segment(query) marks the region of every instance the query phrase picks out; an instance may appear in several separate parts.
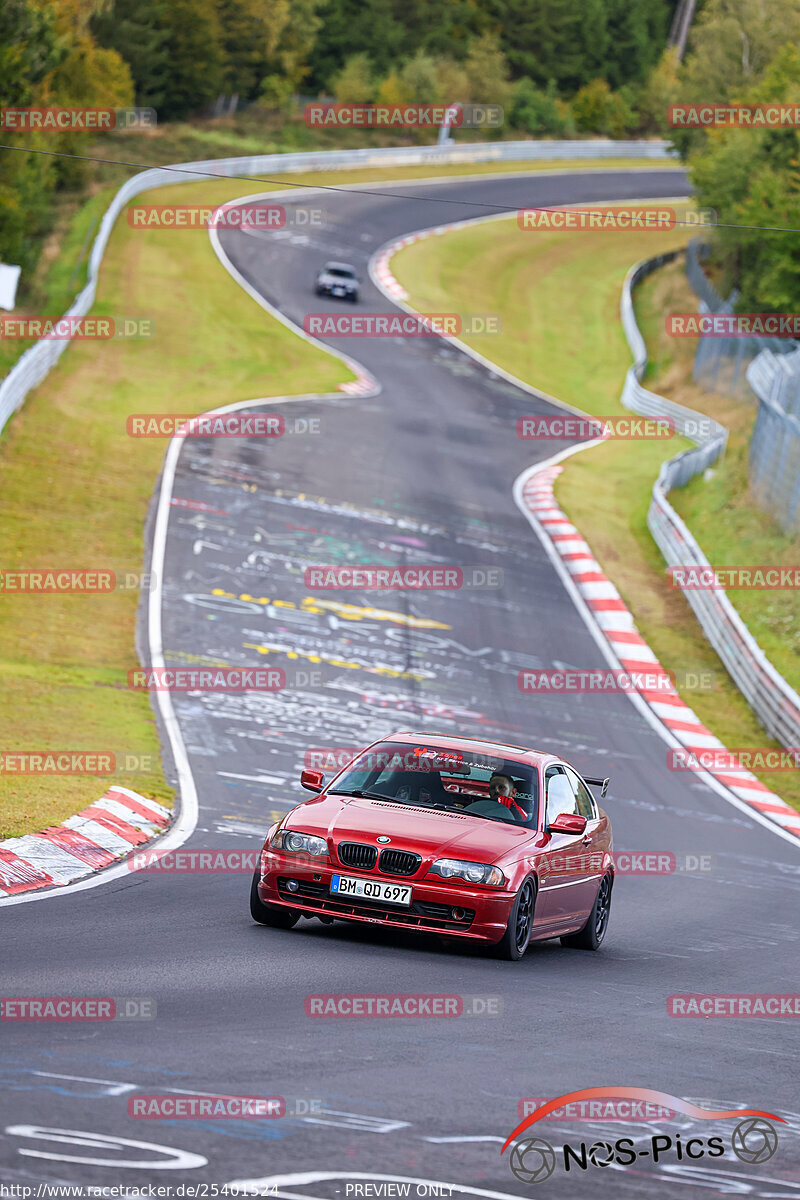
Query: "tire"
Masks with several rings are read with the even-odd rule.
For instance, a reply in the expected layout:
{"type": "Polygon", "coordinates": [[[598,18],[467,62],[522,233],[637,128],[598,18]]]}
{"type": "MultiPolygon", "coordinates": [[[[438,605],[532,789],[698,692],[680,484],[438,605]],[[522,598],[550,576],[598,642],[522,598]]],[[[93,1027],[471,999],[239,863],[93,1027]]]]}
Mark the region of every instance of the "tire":
{"type": "Polygon", "coordinates": [[[562,945],[571,948],[593,951],[598,950],[604,939],[607,930],[610,913],[613,884],[613,876],[608,872],[602,880],[593,906],[586,923],[581,930],[576,933],[560,937],[562,945]]]}
{"type": "Polygon", "coordinates": [[[536,899],[536,888],[533,880],[529,875],[523,882],[517,894],[511,910],[507,927],[503,937],[496,947],[497,956],[508,961],[519,961],[524,955],[530,942],[536,899]]]}
{"type": "Polygon", "coordinates": [[[265,904],[258,895],[258,885],[261,874],[256,870],[252,880],[250,895],[250,912],[253,920],[260,924],[279,929],[290,929],[296,924],[299,918],[299,913],[294,910],[280,906],[265,904]]]}
{"type": "Polygon", "coordinates": [[[358,294],[358,292],[351,293],[350,299],[353,304],[354,302],[354,304],[358,302],[358,294]]]}

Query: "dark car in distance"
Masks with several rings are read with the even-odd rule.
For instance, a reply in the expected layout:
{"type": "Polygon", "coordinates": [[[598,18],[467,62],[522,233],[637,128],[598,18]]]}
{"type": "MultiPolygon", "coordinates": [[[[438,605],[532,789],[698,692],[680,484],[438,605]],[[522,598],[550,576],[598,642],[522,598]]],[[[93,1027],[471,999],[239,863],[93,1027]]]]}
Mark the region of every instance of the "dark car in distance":
{"type": "Polygon", "coordinates": [[[328,262],[317,274],[315,278],[314,289],[317,296],[327,295],[332,297],[346,299],[355,303],[358,299],[359,278],[354,267],[346,263],[334,262],[328,262]]]}

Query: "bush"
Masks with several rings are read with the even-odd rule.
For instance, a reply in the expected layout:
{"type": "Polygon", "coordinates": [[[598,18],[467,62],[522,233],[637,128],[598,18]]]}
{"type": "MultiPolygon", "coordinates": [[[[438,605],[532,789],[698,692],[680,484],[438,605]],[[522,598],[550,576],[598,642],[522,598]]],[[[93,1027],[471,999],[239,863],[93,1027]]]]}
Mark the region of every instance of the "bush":
{"type": "Polygon", "coordinates": [[[341,71],[335,76],[331,83],[331,89],[339,104],[358,104],[372,102],[376,88],[371,62],[367,54],[359,53],[349,57],[341,71]]]}
{"type": "Polygon", "coordinates": [[[411,97],[408,87],[397,72],[391,71],[381,82],[378,88],[377,99],[377,104],[393,107],[407,104],[411,102],[411,97]]]}
{"type": "Polygon", "coordinates": [[[514,86],[509,115],[509,123],[513,128],[522,130],[533,136],[568,137],[572,124],[564,105],[559,105],[555,81],[552,79],[545,90],[538,89],[529,78],[523,78],[514,86]]]}
{"type": "Polygon", "coordinates": [[[269,109],[286,110],[290,104],[292,89],[291,82],[283,76],[275,74],[265,76],[261,84],[258,103],[261,108],[269,109]]]}
{"type": "Polygon", "coordinates": [[[635,117],[629,104],[621,93],[612,91],[605,79],[598,78],[581,88],[574,97],[571,106],[577,129],[581,132],[619,138],[627,137],[635,125],[635,117]]]}
{"type": "Polygon", "coordinates": [[[418,104],[439,104],[444,98],[441,93],[441,81],[435,59],[419,51],[415,56],[404,65],[400,73],[401,84],[408,97],[408,102],[418,104]]]}

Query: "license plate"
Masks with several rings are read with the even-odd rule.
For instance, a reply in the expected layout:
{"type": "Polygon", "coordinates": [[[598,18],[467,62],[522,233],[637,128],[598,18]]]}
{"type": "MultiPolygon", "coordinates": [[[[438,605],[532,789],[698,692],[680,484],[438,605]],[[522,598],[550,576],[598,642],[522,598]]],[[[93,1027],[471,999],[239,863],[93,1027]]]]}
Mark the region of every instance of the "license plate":
{"type": "Polygon", "coordinates": [[[332,293],[335,296],[344,296],[344,289],[335,287],[332,293]]]}
{"type": "Polygon", "coordinates": [[[411,903],[412,890],[411,886],[397,884],[375,880],[369,880],[353,877],[334,875],[331,881],[330,893],[345,896],[352,896],[372,900],[380,900],[407,906],[411,903]]]}

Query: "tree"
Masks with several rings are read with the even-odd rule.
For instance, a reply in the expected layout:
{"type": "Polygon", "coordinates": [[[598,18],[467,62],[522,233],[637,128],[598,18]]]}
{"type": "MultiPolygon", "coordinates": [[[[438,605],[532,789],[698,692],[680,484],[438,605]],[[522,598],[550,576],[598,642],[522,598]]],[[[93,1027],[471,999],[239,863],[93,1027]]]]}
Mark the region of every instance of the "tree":
{"type": "MultiPolygon", "coordinates": [[[[126,106],[133,101],[133,86],[127,67],[116,52],[98,47],[89,33],[89,23],[106,0],[5,0],[0,10],[0,103],[4,106],[126,106]]],[[[25,153],[27,144],[69,155],[84,152],[89,134],[63,131],[28,133],[7,132],[4,140],[19,149],[3,151],[0,191],[0,258],[22,265],[23,277],[34,269],[45,235],[52,224],[52,194],[58,186],[73,185],[87,168],[80,160],[25,153]]]]}
{"type": "MultiPolygon", "coordinates": [[[[800,44],[800,7],[781,0],[709,0],[692,27],[688,52],[679,72],[680,102],[685,104],[741,102],[744,95],[757,84],[784,44],[800,44]]],[[[687,157],[704,144],[709,135],[703,131],[676,131],[671,137],[683,156],[687,157]]]]}
{"type": "Polygon", "coordinates": [[[330,84],[338,103],[353,104],[370,102],[374,97],[376,85],[369,57],[362,52],[349,57],[342,69],[330,84]]]}
{"type": "Polygon", "coordinates": [[[378,104],[390,107],[400,106],[410,103],[412,98],[406,85],[398,72],[392,71],[382,79],[378,87],[376,100],[378,104]]]}
{"type": "Polygon", "coordinates": [[[573,100],[571,106],[577,128],[580,133],[598,134],[607,132],[607,116],[612,94],[608,83],[603,79],[597,78],[579,90],[573,100]]]}
{"type": "Polygon", "coordinates": [[[223,69],[223,89],[226,95],[252,99],[256,96],[267,67],[267,45],[273,30],[266,24],[269,5],[260,0],[218,0],[217,7],[224,64],[223,69]]]}
{"type": "Polygon", "coordinates": [[[490,10],[500,31],[501,45],[506,55],[514,77],[527,76],[539,87],[545,87],[552,78],[562,92],[573,91],[602,71],[607,42],[604,0],[489,0],[490,10]]]}
{"type": "Polygon", "coordinates": [[[764,73],[776,54],[785,43],[800,43],[800,7],[785,0],[708,0],[706,7],[700,12],[690,35],[689,51],[683,65],[681,80],[688,101],[721,102],[739,96],[745,88],[752,87],[764,73]]]}
{"type": "Polygon", "coordinates": [[[396,0],[395,11],[405,30],[405,48],[406,53],[419,51],[429,56],[450,57],[460,61],[465,58],[474,40],[483,34],[491,31],[491,22],[484,5],[476,0],[396,0]]]}
{"type": "Polygon", "coordinates": [[[310,71],[309,58],[315,43],[317,34],[322,22],[319,12],[321,0],[291,0],[288,16],[281,30],[276,49],[270,60],[271,67],[284,76],[292,90],[296,90],[307,77],[310,71]]]}
{"type": "Polygon", "coordinates": [[[436,56],[435,63],[439,94],[444,104],[462,103],[472,99],[469,76],[463,63],[445,56],[436,56]]]}
{"type": "Polygon", "coordinates": [[[395,67],[406,52],[406,35],[402,22],[394,10],[394,0],[370,0],[369,11],[365,11],[364,0],[324,0],[318,11],[319,27],[308,57],[309,68],[308,85],[314,92],[325,88],[351,55],[361,53],[368,55],[378,77],[382,77],[395,67]]]}
{"type": "Polygon", "coordinates": [[[500,46],[498,34],[484,34],[472,43],[464,65],[468,81],[471,100],[482,103],[497,104],[504,108],[509,104],[511,96],[508,62],[500,46]]]}
{"type": "MultiPolygon", "coordinates": [[[[800,307],[800,241],[794,233],[772,232],[770,228],[797,230],[800,226],[800,132],[797,128],[753,129],[716,129],[689,158],[690,174],[700,205],[717,210],[719,223],[715,236],[723,261],[740,292],[739,311],[798,311],[800,307]]],[[[787,44],[779,50],[759,82],[741,96],[741,103],[756,104],[776,103],[800,107],[800,51],[796,44],[787,44]]]]}
{"type": "Polygon", "coordinates": [[[36,88],[64,55],[66,47],[58,41],[55,26],[56,13],[52,8],[35,6],[26,0],[5,0],[0,9],[0,102],[4,106],[27,106],[31,104],[36,88]]]}
{"type": "Polygon", "coordinates": [[[135,88],[135,101],[138,106],[160,109],[163,102],[169,65],[169,57],[167,45],[168,33],[164,18],[166,0],[114,0],[113,8],[91,19],[91,32],[101,46],[116,50],[129,65],[135,88]]]}
{"type": "Polygon", "coordinates": [[[651,71],[647,80],[638,93],[636,107],[639,117],[639,125],[642,132],[668,134],[667,119],[667,109],[672,104],[677,103],[681,94],[678,71],[679,63],[677,47],[671,47],[665,50],[657,66],[651,71]]]}
{"type": "Polygon", "coordinates": [[[614,90],[627,82],[642,82],[657,62],[666,45],[669,25],[669,9],[664,0],[605,0],[608,32],[607,54],[602,73],[614,90]]]}
{"type": "Polygon", "coordinates": [[[221,92],[223,84],[223,55],[219,22],[213,0],[169,0],[165,13],[170,70],[166,81],[162,115],[167,119],[180,119],[203,111],[221,92]]]}
{"type": "Polygon", "coordinates": [[[400,73],[400,79],[410,103],[425,104],[436,104],[444,100],[439,73],[436,60],[420,50],[410,61],[405,64],[400,73]]]}
{"type": "Polygon", "coordinates": [[[523,78],[514,85],[511,107],[508,116],[509,123],[513,128],[522,130],[533,136],[563,137],[572,132],[569,123],[559,109],[555,80],[551,80],[545,90],[538,89],[529,78],[523,78]]]}
{"type": "MultiPolygon", "coordinates": [[[[132,105],[134,100],[134,85],[128,65],[115,50],[98,46],[90,35],[88,31],[79,35],[56,67],[47,78],[46,85],[56,104],[70,106],[124,108],[132,105]]],[[[56,133],[53,147],[66,156],[56,160],[57,184],[69,188],[78,188],[87,178],[89,166],[78,157],[85,152],[89,136],[86,132],[66,130],[56,133]]]]}

